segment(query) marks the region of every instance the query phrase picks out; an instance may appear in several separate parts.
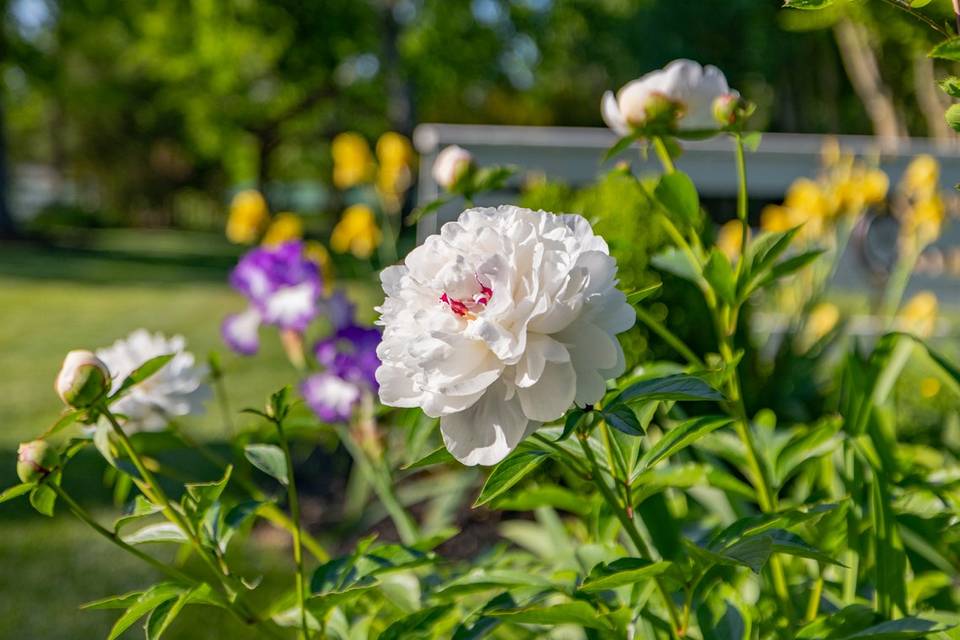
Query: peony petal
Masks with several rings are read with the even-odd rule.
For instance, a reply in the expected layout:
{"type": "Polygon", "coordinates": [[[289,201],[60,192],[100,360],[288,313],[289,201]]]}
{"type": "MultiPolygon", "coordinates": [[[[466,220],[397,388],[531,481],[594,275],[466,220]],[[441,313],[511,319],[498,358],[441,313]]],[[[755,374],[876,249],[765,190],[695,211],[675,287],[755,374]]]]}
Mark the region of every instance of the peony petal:
{"type": "Polygon", "coordinates": [[[527,348],[523,357],[516,365],[515,382],[518,387],[529,387],[535,384],[540,378],[548,361],[557,363],[570,361],[570,356],[566,348],[560,343],[544,334],[528,333],[527,348]]]}
{"type": "Polygon", "coordinates": [[[496,464],[505,458],[527,434],[530,423],[520,407],[520,401],[516,396],[510,401],[504,400],[505,390],[502,383],[491,387],[477,403],[465,411],[442,417],[440,421],[441,432],[445,446],[456,459],[468,466],[481,465],[488,466],[496,464]]]}
{"type": "Polygon", "coordinates": [[[529,419],[542,422],[547,422],[558,419],[562,416],[574,401],[576,395],[577,379],[573,366],[570,362],[547,364],[537,383],[530,387],[516,389],[524,413],[529,419]]]}
{"type": "Polygon", "coordinates": [[[613,92],[609,91],[604,93],[601,103],[601,113],[604,123],[615,133],[621,137],[628,135],[629,131],[626,120],[621,113],[616,97],[613,92]]]}

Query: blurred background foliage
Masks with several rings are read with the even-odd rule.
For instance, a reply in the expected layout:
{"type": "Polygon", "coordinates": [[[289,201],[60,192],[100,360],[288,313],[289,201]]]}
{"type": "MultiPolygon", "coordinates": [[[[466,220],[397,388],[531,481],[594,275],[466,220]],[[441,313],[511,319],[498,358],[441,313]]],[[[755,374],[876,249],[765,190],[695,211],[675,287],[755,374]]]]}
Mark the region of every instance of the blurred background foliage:
{"type": "MultiPolygon", "coordinates": [[[[54,221],[84,224],[220,228],[228,196],[243,185],[265,190],[272,206],[317,215],[330,207],[330,140],[345,129],[357,130],[372,140],[388,129],[409,135],[417,121],[598,126],[600,94],[676,57],[689,57],[721,66],[735,86],[760,107],[753,126],[767,131],[832,132],[947,136],[933,62],[923,55],[938,35],[910,15],[880,2],[844,3],[822,12],[784,11],[771,0],[704,0],[694,3],[661,0],[127,0],[3,0],[2,109],[8,167],[40,165],[51,173],[52,202],[43,215],[54,221]]],[[[936,19],[949,17],[949,2],[934,2],[922,10],[936,19]]]]}

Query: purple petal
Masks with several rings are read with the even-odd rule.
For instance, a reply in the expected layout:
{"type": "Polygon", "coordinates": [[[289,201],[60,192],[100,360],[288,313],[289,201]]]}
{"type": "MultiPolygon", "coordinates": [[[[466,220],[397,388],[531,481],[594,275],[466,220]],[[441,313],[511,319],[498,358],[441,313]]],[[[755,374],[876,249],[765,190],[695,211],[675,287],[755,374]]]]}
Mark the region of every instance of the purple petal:
{"type": "Polygon", "coordinates": [[[243,312],[227,316],[221,324],[221,334],[223,339],[232,350],[242,355],[252,356],[257,352],[259,345],[259,337],[258,333],[261,322],[261,316],[256,308],[252,307],[243,312]]]}
{"type": "Polygon", "coordinates": [[[301,392],[307,404],[322,421],[329,422],[341,422],[349,420],[360,398],[361,390],[357,385],[342,379],[331,373],[320,373],[309,376],[301,385],[301,392]]]}

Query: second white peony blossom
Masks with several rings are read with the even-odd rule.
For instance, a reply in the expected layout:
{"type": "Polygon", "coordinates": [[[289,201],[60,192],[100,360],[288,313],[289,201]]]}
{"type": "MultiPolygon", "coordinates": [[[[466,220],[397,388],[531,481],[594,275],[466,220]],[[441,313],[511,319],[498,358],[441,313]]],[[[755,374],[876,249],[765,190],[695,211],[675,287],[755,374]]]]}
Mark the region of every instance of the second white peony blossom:
{"type": "Polygon", "coordinates": [[[617,286],[617,266],[602,238],[594,234],[589,223],[580,215],[561,215],[509,206],[469,209],[407,255],[403,265],[386,268],[380,276],[387,297],[379,310],[385,334],[377,352],[382,362],[376,374],[381,402],[396,407],[420,407],[430,417],[439,417],[444,446],[465,465],[493,465],[501,460],[543,423],[561,418],[573,403],[581,406],[598,402],[606,391],[606,380],[621,375],[625,367],[623,350],[616,336],[635,324],[635,312],[617,286]]]}

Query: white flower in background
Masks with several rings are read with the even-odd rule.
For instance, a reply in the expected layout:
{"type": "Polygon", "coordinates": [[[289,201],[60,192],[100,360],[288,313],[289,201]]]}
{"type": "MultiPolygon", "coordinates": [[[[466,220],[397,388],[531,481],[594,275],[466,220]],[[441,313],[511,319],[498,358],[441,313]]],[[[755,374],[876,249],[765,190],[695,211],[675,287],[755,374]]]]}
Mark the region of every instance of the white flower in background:
{"type": "Polygon", "coordinates": [[[716,67],[709,65],[705,67],[691,60],[680,59],[673,61],[661,70],[654,71],[628,83],[615,95],[610,90],[605,93],[602,100],[601,109],[604,122],[621,137],[630,133],[631,128],[641,127],[665,115],[676,115],[676,129],[682,131],[711,130],[717,129],[718,124],[714,117],[714,101],[727,95],[731,99],[739,96],[738,92],[731,90],[723,73],[716,67]]]}
{"type": "Polygon", "coordinates": [[[170,419],[203,412],[204,403],[211,395],[210,388],[205,384],[208,374],[207,365],[198,365],[193,354],[185,350],[185,339],[178,335],[169,338],[160,333],[150,333],[144,329],[138,329],[124,339],[118,340],[111,346],[97,351],[97,356],[105,363],[113,375],[113,392],[117,389],[128,375],[147,361],[159,355],[176,354],[167,364],[144,381],[134,386],[120,399],[111,405],[111,410],[126,417],[125,425],[133,429],[158,430],[166,426],[170,419]]]}
{"type": "Polygon", "coordinates": [[[469,169],[473,162],[473,157],[470,152],[456,145],[445,147],[438,155],[432,167],[432,175],[435,181],[443,188],[449,190],[465,172],[469,169]]]}
{"type": "Polygon", "coordinates": [[[381,401],[390,406],[419,407],[430,417],[439,417],[444,444],[457,459],[468,465],[493,465],[501,460],[542,423],[561,418],[573,402],[581,406],[599,401],[606,391],[605,381],[624,373],[624,356],[616,335],[632,327],[636,314],[616,285],[617,266],[604,240],[595,235],[585,218],[505,206],[467,210],[407,255],[403,265],[386,268],[380,276],[387,297],[379,310],[385,334],[377,352],[382,362],[376,373],[381,401]]]}

